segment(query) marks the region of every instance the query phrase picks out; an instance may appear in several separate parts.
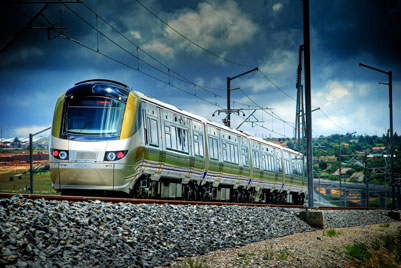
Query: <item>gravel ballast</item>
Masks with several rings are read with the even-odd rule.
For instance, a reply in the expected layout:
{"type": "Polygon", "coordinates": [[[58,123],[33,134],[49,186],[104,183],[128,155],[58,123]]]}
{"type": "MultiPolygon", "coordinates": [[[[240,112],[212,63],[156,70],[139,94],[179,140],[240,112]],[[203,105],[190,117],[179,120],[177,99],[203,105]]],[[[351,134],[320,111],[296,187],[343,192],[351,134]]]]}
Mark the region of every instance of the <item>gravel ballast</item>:
{"type": "MultiPolygon", "coordinates": [[[[98,201],[78,202],[35,200],[25,199],[18,195],[11,198],[0,200],[0,240],[1,252],[0,265],[14,265],[18,267],[64,267],[68,266],[131,267],[144,267],[170,264],[176,257],[193,256],[203,254],[220,249],[232,248],[255,242],[296,233],[312,231],[311,227],[297,217],[299,209],[292,209],[261,207],[229,206],[150,205],[146,204],[138,205],[126,203],[113,204],[98,201]]],[[[324,211],[328,227],[340,227],[393,221],[382,212],[384,211],[324,211]]]]}

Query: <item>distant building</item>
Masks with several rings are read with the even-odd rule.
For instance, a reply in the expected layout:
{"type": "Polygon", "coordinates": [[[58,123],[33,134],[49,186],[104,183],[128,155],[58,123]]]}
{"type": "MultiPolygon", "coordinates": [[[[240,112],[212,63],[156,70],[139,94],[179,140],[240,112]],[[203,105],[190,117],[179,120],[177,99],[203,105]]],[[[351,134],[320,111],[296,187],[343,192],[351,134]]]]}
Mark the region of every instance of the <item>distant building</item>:
{"type": "MultiPolygon", "coordinates": [[[[343,167],[341,170],[341,176],[346,175],[348,174],[346,172],[349,170],[351,170],[351,168],[343,167]]],[[[337,169],[332,175],[338,176],[339,174],[339,169],[337,169]]]]}
{"type": "Polygon", "coordinates": [[[354,165],[362,167],[365,167],[364,163],[361,161],[354,159],[352,159],[346,164],[350,165],[354,165]]]}
{"type": "Polygon", "coordinates": [[[22,149],[23,147],[23,145],[21,141],[16,137],[10,144],[10,147],[13,148],[18,149],[22,149]]]}
{"type": "Polygon", "coordinates": [[[354,179],[355,182],[363,182],[364,178],[364,176],[363,172],[355,172],[351,175],[351,179],[354,179]]]}
{"type": "Polygon", "coordinates": [[[336,156],[313,156],[313,161],[320,162],[322,161],[327,162],[336,162],[338,161],[336,156]]]}

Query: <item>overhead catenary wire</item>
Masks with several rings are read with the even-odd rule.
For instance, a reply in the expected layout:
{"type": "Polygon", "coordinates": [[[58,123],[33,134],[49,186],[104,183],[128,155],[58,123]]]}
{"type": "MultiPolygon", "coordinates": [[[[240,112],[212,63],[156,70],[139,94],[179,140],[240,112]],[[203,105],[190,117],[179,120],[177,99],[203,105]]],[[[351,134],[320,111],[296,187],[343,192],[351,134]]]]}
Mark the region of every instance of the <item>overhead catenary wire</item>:
{"type": "MultiPolygon", "coordinates": [[[[124,34],[111,24],[105,20],[105,19],[84,3],[84,6],[98,18],[98,17],[111,28],[118,33],[126,40],[136,47],[137,51],[141,49],[144,53],[157,62],[168,70],[169,80],[170,78],[170,71],[178,75],[181,79],[177,79],[183,82],[187,82],[195,87],[199,87],[204,90],[213,95],[220,98],[226,99],[226,98],[215,93],[210,91],[208,87],[202,86],[193,82],[189,79],[183,76],[176,72],[156,58],[142,49],[135,43],[124,35],[124,34]]],[[[266,75],[261,71],[260,71],[263,77],[271,83],[278,89],[282,92],[287,96],[294,99],[285,92],[278,86],[266,75]]],[[[156,15],[156,17],[167,25],[184,38],[201,48],[203,48],[194,42],[185,36],[174,29],[169,25],[162,20],[156,15]]],[[[272,116],[288,125],[291,127],[294,127],[288,124],[289,122],[282,119],[277,115],[273,111],[271,114],[267,113],[268,115],[272,116]]],[[[154,14],[151,10],[138,1],[138,3],[148,11],[154,14]]],[[[96,28],[92,26],[92,28],[96,30],[99,33],[97,26],[96,28]]],[[[253,103],[260,107],[258,104],[252,100],[253,103]]],[[[212,54],[219,57],[218,55],[212,52],[212,54]]],[[[238,102],[238,104],[247,105],[239,102],[238,102]]],[[[212,51],[206,50],[208,53],[212,51]]],[[[230,62],[235,63],[231,59],[230,62]]],[[[105,36],[102,32],[101,35],[105,36]]],[[[209,88],[212,89],[217,89],[215,88],[209,88]]],[[[85,20],[84,22],[88,24],[85,20]]],[[[109,38],[108,40],[112,41],[109,38]]],[[[135,57],[138,59],[138,56],[135,57]]],[[[144,60],[140,60],[144,62],[144,60]]],[[[165,72],[162,73],[166,74],[165,72]]],[[[75,16],[76,15],[74,11],[75,16]]]]}
{"type": "Polygon", "coordinates": [[[95,11],[91,8],[85,3],[82,3],[87,9],[97,17],[101,19],[103,22],[120,35],[127,41],[137,48],[137,50],[140,50],[145,54],[165,68],[172,72],[194,86],[204,89],[209,90],[227,90],[222,88],[211,87],[200,84],[194,82],[190,79],[173,70],[172,68],[168,66],[152,55],[142,48],[137,44],[134,42],[124,34],[95,11]]]}
{"type": "MultiPolygon", "coordinates": [[[[135,55],[124,48],[101,31],[96,27],[91,24],[80,15],[71,8],[69,6],[65,5],[72,13],[93,29],[115,45],[124,51],[138,60],[146,64],[152,68],[155,69],[169,77],[169,81],[167,82],[155,76],[140,70],[139,66],[136,68],[101,52],[97,49],[95,50],[85,45],[81,42],[66,36],[62,36],[63,38],[68,39],[74,42],[106,57],[127,67],[142,73],[153,79],[166,84],[193,96],[194,96],[207,102],[218,107],[223,108],[223,107],[216,104],[198,96],[196,92],[193,94],[181,88],[171,84],[170,79],[170,68],[145,51],[141,49],[141,50],[153,59],[164,67],[167,68],[167,72],[163,71],[135,55]]],[[[198,87],[215,96],[223,99],[227,99],[211,91],[206,88],[194,83],[190,80],[180,75],[174,71],[180,78],[173,76],[172,77],[182,82],[191,84],[195,87],[198,87]]],[[[98,19],[98,17],[104,22],[121,35],[129,42],[136,47],[137,51],[141,48],[129,39],[124,35],[117,29],[109,23],[102,17],[90,8],[89,6],[85,5],[89,11],[91,11],[98,19]]],[[[289,122],[282,119],[277,115],[273,113],[272,114],[266,113],[269,115],[287,124],[289,122]]],[[[263,126],[258,125],[278,135],[285,136],[263,126]]],[[[258,104],[251,99],[244,93],[254,104],[260,107],[258,104]]],[[[267,76],[262,73],[264,77],[268,79],[267,76]]],[[[236,103],[247,106],[242,103],[238,102],[236,103]]],[[[274,85],[279,88],[275,83],[274,85]]]]}
{"type": "Polygon", "coordinates": [[[113,61],[131,69],[141,73],[155,80],[165,84],[169,86],[179,90],[187,94],[195,97],[212,105],[222,108],[222,106],[216,104],[206,99],[192,93],[180,87],[168,82],[161,79],[155,76],[145,72],[144,71],[132,66],[106,54],[96,50],[75,39],[63,34],[59,33],[59,37],[69,40],[81,46],[113,61]]]}
{"type": "Polygon", "coordinates": [[[136,0],[136,2],[154,17],[173,31],[180,36],[189,42],[193,45],[206,52],[224,61],[240,66],[249,68],[253,68],[255,66],[252,66],[237,62],[227,58],[223,57],[212,51],[198,44],[191,39],[186,36],[167,23],[166,21],[161,18],[150,9],[141,2],[138,0],[136,0]]]}
{"type": "Polygon", "coordinates": [[[262,108],[262,111],[271,116],[293,128],[293,123],[289,121],[287,121],[283,119],[276,114],[272,111],[269,114],[269,112],[265,110],[251,98],[250,98],[248,94],[247,94],[241,89],[239,90],[255,105],[260,108],[262,108]]]}
{"type": "MultiPolygon", "coordinates": [[[[153,56],[142,49],[128,38],[120,31],[92,9],[88,5],[84,4],[87,9],[109,26],[138,49],[155,61],[168,70],[167,72],[162,70],[140,58],[139,56],[132,53],[123,47],[98,29],[98,27],[91,24],[75,11],[65,4],[63,5],[72,12],[72,13],[93,29],[99,34],[130,55],[140,61],[152,68],[162,73],[170,78],[171,77],[185,83],[191,84],[192,86],[201,88],[203,90],[211,94],[216,98],[217,97],[224,99],[226,98],[207,89],[217,90],[213,88],[200,85],[183,76],[176,72],[153,56]],[[173,76],[171,73],[177,74],[173,76]]],[[[59,35],[64,38],[68,39],[97,53],[131,69],[136,70],[153,79],[171,86],[185,93],[198,98],[212,105],[223,108],[215,103],[201,97],[195,93],[195,95],[179,87],[150,74],[139,70],[139,66],[136,68],[117,59],[98,51],[99,47],[95,50],[72,38],[59,35]]],[[[260,71],[263,77],[268,81],[273,84],[273,86],[279,90],[288,97],[294,100],[294,99],[272,81],[267,75],[260,71]]],[[[290,122],[281,118],[273,112],[270,115],[267,111],[263,111],[267,114],[279,120],[292,127],[290,122]]],[[[285,136],[263,126],[258,126],[279,135],[285,136]]],[[[322,111],[328,119],[338,126],[327,114],[322,111]]],[[[247,95],[243,92],[256,106],[261,107],[247,95]]],[[[236,101],[237,103],[248,107],[249,105],[236,101]]],[[[341,128],[346,131],[345,129],[339,126],[341,128]]]]}
{"type": "MultiPolygon", "coordinates": [[[[235,61],[221,56],[214,52],[210,50],[205,48],[186,36],[176,29],[170,25],[164,20],[161,18],[154,12],[140,1],[136,0],[137,3],[142,7],[149,13],[177,34],[195,46],[204,51],[220,59],[236,65],[249,68],[253,68],[255,66],[252,66],[235,61]]],[[[273,86],[279,90],[285,95],[291,99],[295,101],[297,101],[295,99],[283,90],[271,79],[264,73],[259,69],[259,71],[266,80],[270,82],[273,86]]]]}
{"type": "MultiPolygon", "coordinates": [[[[107,58],[118,63],[136,71],[141,73],[167,85],[183,92],[187,94],[195,97],[203,101],[220,108],[224,108],[224,107],[206,99],[192,93],[180,87],[158,78],[141,70],[138,70],[138,69],[108,55],[90,47],[77,40],[66,35],[59,34],[60,37],[71,41],[89,50],[107,58]]],[[[284,133],[284,135],[266,127],[262,125],[255,123],[255,125],[275,134],[279,135],[283,137],[286,137],[284,133]]],[[[236,115],[239,117],[241,116],[236,115]]]]}
{"type": "Polygon", "coordinates": [[[260,69],[259,67],[259,70],[258,70],[265,79],[271,83],[274,87],[280,91],[289,98],[295,101],[297,100],[291,96],[282,89],[275,83],[265,74],[260,69]]]}
{"type": "Polygon", "coordinates": [[[326,118],[330,120],[334,125],[343,130],[346,132],[350,133],[351,132],[347,130],[339,125],[333,120],[320,108],[319,110],[324,114],[326,118]]]}
{"type": "MultiPolygon", "coordinates": [[[[163,83],[169,86],[177,89],[187,94],[195,97],[210,104],[220,108],[225,108],[217,104],[217,102],[212,102],[204,98],[203,98],[196,94],[196,89],[194,94],[184,89],[173,84],[163,80],[155,76],[145,72],[137,67],[134,67],[120,60],[110,56],[100,51],[98,48],[94,49],[80,41],[71,37],[61,33],[54,29],[50,29],[57,33],[59,37],[73,42],[89,50],[109,59],[113,61],[126,67],[141,73],[155,80],[163,83]]],[[[28,18],[32,17],[17,9],[17,11],[28,18]]],[[[212,92],[210,92],[215,98],[218,97],[225,98],[219,95],[212,92]]],[[[43,26],[47,26],[47,25],[38,21],[39,24],[43,26]]],[[[194,85],[195,89],[200,86],[194,85]]],[[[241,105],[246,105],[245,103],[241,105]]],[[[240,104],[242,103],[236,102],[240,104]]]]}
{"type": "MultiPolygon", "coordinates": [[[[69,6],[65,5],[73,14],[79,18],[86,24],[93,29],[98,33],[128,54],[152,68],[162,73],[170,78],[170,77],[180,81],[202,89],[210,94],[223,99],[227,98],[209,90],[215,88],[206,87],[202,85],[196,83],[181,75],[174,71],[169,67],[161,62],[141,48],[133,42],[130,42],[137,48],[137,52],[140,48],[140,50],[167,69],[167,71],[162,70],[142,59],[137,55],[134,54],[128,50],[123,47],[111,38],[105,34],[96,27],[91,24],[84,18],[71,8],[69,6]],[[171,71],[172,72],[178,75],[176,76],[171,75],[171,71]]],[[[109,23],[108,23],[99,15],[92,10],[89,10],[96,15],[103,21],[119,33],[124,36],[125,39],[128,40],[121,32],[109,23]]],[[[139,70],[139,64],[137,68],[139,70]]]]}

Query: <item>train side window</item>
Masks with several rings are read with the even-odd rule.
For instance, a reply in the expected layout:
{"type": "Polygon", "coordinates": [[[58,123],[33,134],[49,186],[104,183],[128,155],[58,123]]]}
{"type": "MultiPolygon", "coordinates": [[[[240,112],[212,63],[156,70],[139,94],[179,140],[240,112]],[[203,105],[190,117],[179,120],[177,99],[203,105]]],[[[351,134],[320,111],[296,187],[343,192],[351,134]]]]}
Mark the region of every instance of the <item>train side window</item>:
{"type": "Polygon", "coordinates": [[[204,156],[203,141],[203,135],[198,133],[194,133],[194,154],[198,156],[204,156]]]}
{"type": "Polygon", "coordinates": [[[177,150],[178,146],[177,145],[176,130],[177,129],[173,126],[171,126],[171,136],[172,140],[170,141],[172,141],[171,145],[171,149],[177,150]]]}
{"type": "Polygon", "coordinates": [[[266,167],[266,154],[263,154],[262,152],[262,154],[261,169],[264,170],[268,169],[266,167]]]}
{"type": "Polygon", "coordinates": [[[260,168],[259,153],[258,151],[253,150],[252,153],[253,162],[253,166],[254,168],[258,168],[258,169],[260,168]]]}
{"type": "Polygon", "coordinates": [[[208,137],[209,154],[209,158],[218,160],[218,141],[217,139],[212,137],[208,137]]]}
{"type": "Polygon", "coordinates": [[[231,162],[239,164],[238,163],[238,146],[233,144],[229,144],[231,158],[231,162]]]}
{"type": "Polygon", "coordinates": [[[275,170],[274,159],[273,155],[268,155],[268,170],[273,171],[275,170]]]}
{"type": "Polygon", "coordinates": [[[172,149],[171,133],[171,130],[169,126],[165,126],[165,136],[166,144],[166,148],[172,149]]]}
{"type": "Polygon", "coordinates": [[[187,153],[189,152],[188,139],[188,131],[189,130],[174,126],[169,126],[165,125],[165,130],[166,148],[169,149],[179,151],[187,153]]]}
{"type": "Polygon", "coordinates": [[[158,131],[158,125],[157,120],[152,118],[148,117],[148,141],[150,145],[157,146],[158,148],[159,144],[159,141],[158,136],[159,138],[158,131]]]}
{"type": "Polygon", "coordinates": [[[223,142],[222,145],[222,151],[223,157],[223,161],[230,161],[229,156],[227,145],[228,144],[223,142]]]}
{"type": "Polygon", "coordinates": [[[282,166],[282,159],[279,157],[277,157],[277,169],[279,172],[283,171],[282,166]]]}
{"type": "Polygon", "coordinates": [[[247,166],[249,166],[249,149],[247,147],[243,147],[242,150],[242,165],[247,166]]]}
{"type": "Polygon", "coordinates": [[[176,129],[177,137],[178,150],[184,152],[188,153],[189,152],[188,141],[188,131],[185,129],[177,127],[176,129]]]}
{"type": "Polygon", "coordinates": [[[234,145],[234,162],[238,164],[239,162],[238,149],[238,145],[234,145]]]}

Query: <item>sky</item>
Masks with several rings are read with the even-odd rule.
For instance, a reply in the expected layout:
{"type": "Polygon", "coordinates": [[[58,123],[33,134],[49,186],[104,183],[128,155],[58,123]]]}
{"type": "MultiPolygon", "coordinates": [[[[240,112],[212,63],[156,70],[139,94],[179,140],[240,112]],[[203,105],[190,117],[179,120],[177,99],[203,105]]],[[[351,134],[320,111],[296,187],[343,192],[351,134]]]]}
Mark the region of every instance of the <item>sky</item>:
{"type": "MultiPolygon", "coordinates": [[[[296,105],[296,77],[299,47],[303,42],[302,5],[301,0],[222,0],[200,1],[187,0],[171,1],[150,0],[130,1],[83,0],[83,3],[51,4],[24,30],[20,32],[42,8],[45,4],[26,4],[0,5],[0,47],[4,48],[0,54],[0,123],[1,137],[23,137],[51,126],[54,108],[57,97],[80,81],[97,78],[119,81],[138,91],[187,111],[220,123],[226,114],[213,114],[216,110],[226,108],[226,79],[258,67],[260,71],[256,71],[232,80],[230,88],[241,88],[231,91],[231,108],[270,108],[256,111],[250,119],[256,123],[244,122],[239,129],[258,137],[293,137],[296,105]],[[49,32],[45,28],[51,24],[64,28],[49,32]],[[20,31],[12,43],[7,42],[20,31]]],[[[312,107],[321,109],[312,113],[312,136],[352,133],[359,135],[383,135],[389,129],[389,91],[387,86],[378,82],[388,82],[388,75],[359,67],[359,62],[393,73],[393,98],[394,132],[401,133],[401,1],[349,0],[328,1],[310,0],[311,83],[312,107]]],[[[252,111],[246,110],[240,116],[232,115],[232,127],[237,128],[252,111]]]]}

